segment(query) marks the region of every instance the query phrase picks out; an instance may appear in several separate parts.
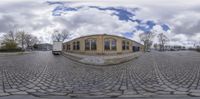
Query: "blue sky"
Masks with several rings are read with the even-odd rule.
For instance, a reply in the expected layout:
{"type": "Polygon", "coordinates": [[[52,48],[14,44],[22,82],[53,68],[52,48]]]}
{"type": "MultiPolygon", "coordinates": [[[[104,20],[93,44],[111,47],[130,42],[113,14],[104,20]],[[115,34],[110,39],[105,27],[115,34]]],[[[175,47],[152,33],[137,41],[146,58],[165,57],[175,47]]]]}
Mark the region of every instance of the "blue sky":
{"type": "MultiPolygon", "coordinates": [[[[169,30],[170,30],[169,26],[164,23],[160,24],[157,23],[152,20],[144,20],[137,18],[139,19],[133,19],[132,17],[136,16],[136,11],[139,11],[139,8],[133,8],[117,7],[107,7],[91,6],[86,6],[86,7],[93,8],[104,11],[114,11],[109,15],[116,16],[117,16],[119,20],[123,21],[127,21],[136,22],[139,24],[136,26],[136,30],[133,30],[132,33],[127,33],[128,31],[124,33],[121,33],[128,37],[132,36],[130,34],[134,35],[134,31],[140,30],[146,32],[150,32],[155,25],[159,25],[161,26],[163,30],[167,32],[169,30]]],[[[80,9],[84,8],[85,6],[73,7],[75,8],[71,7],[65,6],[65,3],[61,2],[57,2],[53,3],[54,2],[47,2],[51,5],[56,4],[54,5],[58,5],[52,10],[52,15],[55,16],[62,16],[62,13],[67,12],[75,11],[75,12],[79,10],[80,9]]]]}

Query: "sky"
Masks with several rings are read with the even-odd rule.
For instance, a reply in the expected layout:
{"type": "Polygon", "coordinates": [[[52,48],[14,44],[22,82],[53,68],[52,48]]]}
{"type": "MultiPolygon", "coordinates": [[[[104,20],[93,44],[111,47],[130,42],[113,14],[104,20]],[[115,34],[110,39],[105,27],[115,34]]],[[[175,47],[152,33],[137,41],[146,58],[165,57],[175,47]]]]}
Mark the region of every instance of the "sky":
{"type": "MultiPolygon", "coordinates": [[[[52,1],[40,0],[1,0],[0,7],[0,40],[2,37],[2,35],[13,29],[23,30],[36,36],[43,42],[52,43],[51,36],[54,30],[66,30],[71,34],[70,39],[76,38],[81,36],[95,34],[108,34],[122,36],[140,42],[139,35],[146,32],[153,31],[157,35],[160,33],[164,33],[169,39],[168,45],[183,45],[189,47],[194,46],[194,44],[200,44],[200,0],[66,0],[60,1],[56,0],[52,1]]],[[[154,39],[153,38],[154,43],[158,43],[158,39],[156,35],[154,39]]]]}

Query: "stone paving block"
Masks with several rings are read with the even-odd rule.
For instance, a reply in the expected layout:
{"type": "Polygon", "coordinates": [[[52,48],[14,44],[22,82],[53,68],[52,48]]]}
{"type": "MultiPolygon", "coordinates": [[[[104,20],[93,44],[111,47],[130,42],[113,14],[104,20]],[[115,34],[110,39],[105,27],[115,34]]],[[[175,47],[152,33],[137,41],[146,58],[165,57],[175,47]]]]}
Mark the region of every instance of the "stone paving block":
{"type": "Polygon", "coordinates": [[[126,86],[122,86],[121,85],[120,90],[126,90],[128,88],[126,86]]]}
{"type": "Polygon", "coordinates": [[[115,98],[121,96],[119,95],[123,95],[121,93],[117,92],[113,92],[111,93],[107,93],[106,95],[112,98],[115,98]]]}
{"type": "Polygon", "coordinates": [[[196,92],[192,92],[188,94],[189,96],[196,97],[200,97],[200,93],[196,92]]]}
{"type": "Polygon", "coordinates": [[[136,91],[130,90],[125,90],[123,94],[126,95],[136,95],[138,93],[136,91]]]}
{"type": "Polygon", "coordinates": [[[32,93],[37,91],[33,89],[29,89],[25,91],[27,92],[32,93]]]}
{"type": "Polygon", "coordinates": [[[101,67],[97,66],[92,66],[75,62],[65,58],[62,56],[56,57],[47,52],[36,52],[35,54],[31,54],[27,56],[14,56],[18,58],[10,57],[1,57],[0,62],[1,65],[0,68],[2,76],[0,74],[0,96],[14,94],[33,94],[61,95],[70,94],[69,96],[76,97],[87,97],[92,96],[96,97],[100,96],[109,97],[138,97],[142,96],[147,97],[151,97],[155,95],[160,95],[168,97],[169,95],[176,96],[174,95],[186,96],[187,94],[190,96],[199,96],[200,90],[199,82],[200,76],[199,74],[200,70],[199,63],[200,55],[197,55],[191,52],[189,54],[177,52],[172,54],[168,52],[160,53],[150,53],[142,55],[141,57],[133,61],[131,61],[121,64],[110,66],[101,67]],[[12,62],[1,61],[3,60],[8,60],[12,60],[12,62]],[[179,57],[176,53],[183,55],[179,57]],[[9,94],[4,92],[4,91],[9,92],[9,94]],[[195,56],[196,58],[192,57],[195,56]]]}
{"type": "Polygon", "coordinates": [[[136,95],[122,95],[118,97],[121,98],[141,98],[148,97],[143,95],[138,94],[136,95]]]}
{"type": "Polygon", "coordinates": [[[27,95],[29,93],[22,91],[18,91],[20,92],[13,92],[10,94],[15,95],[27,95]]]}
{"type": "Polygon", "coordinates": [[[68,95],[68,93],[58,92],[52,92],[54,93],[49,93],[49,95],[56,95],[63,96],[68,95]]]}
{"type": "Polygon", "coordinates": [[[6,92],[16,92],[20,90],[17,89],[5,89],[6,92]]]}
{"type": "Polygon", "coordinates": [[[189,92],[178,91],[174,91],[173,94],[176,95],[187,95],[188,93],[189,92]]]}
{"type": "Polygon", "coordinates": [[[102,92],[91,92],[87,94],[90,94],[88,95],[95,96],[104,95],[104,93],[102,92]]]}
{"type": "Polygon", "coordinates": [[[34,84],[30,84],[25,87],[30,88],[31,88],[35,86],[34,84]]]}
{"type": "Polygon", "coordinates": [[[90,95],[86,94],[68,94],[69,97],[73,98],[84,97],[88,97],[90,95]]]}
{"type": "Polygon", "coordinates": [[[8,93],[0,93],[0,97],[5,96],[11,95],[8,93]]]}

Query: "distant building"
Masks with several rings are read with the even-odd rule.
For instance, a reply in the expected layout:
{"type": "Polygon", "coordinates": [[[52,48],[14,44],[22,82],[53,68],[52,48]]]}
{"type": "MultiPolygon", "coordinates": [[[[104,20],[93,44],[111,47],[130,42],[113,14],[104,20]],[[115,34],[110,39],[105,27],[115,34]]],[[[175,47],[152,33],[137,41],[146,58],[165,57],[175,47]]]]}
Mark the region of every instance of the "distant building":
{"type": "Polygon", "coordinates": [[[0,39],[0,49],[2,46],[2,41],[0,39]]]}
{"type": "Polygon", "coordinates": [[[64,43],[63,46],[63,50],[67,52],[79,53],[88,54],[115,54],[128,53],[140,51],[143,51],[143,45],[137,42],[123,37],[111,35],[103,34],[99,34],[95,35],[92,35],[80,37],[64,43]]]}
{"type": "Polygon", "coordinates": [[[164,47],[166,51],[174,51],[185,50],[186,48],[184,46],[174,45],[175,46],[169,45],[167,45],[164,47]]]}
{"type": "Polygon", "coordinates": [[[45,43],[43,44],[38,44],[34,45],[34,50],[45,51],[53,50],[52,49],[52,44],[45,43]]]}

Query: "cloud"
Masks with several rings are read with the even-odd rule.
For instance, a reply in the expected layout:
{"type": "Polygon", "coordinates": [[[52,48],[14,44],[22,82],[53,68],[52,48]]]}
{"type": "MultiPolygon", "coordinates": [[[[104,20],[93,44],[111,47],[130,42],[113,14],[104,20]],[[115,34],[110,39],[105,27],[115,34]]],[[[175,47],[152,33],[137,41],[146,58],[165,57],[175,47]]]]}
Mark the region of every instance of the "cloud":
{"type": "Polygon", "coordinates": [[[121,33],[128,32],[132,32],[132,31],[137,24],[136,22],[126,22],[121,20],[116,16],[111,15],[110,12],[107,12],[92,8],[86,7],[83,8],[77,11],[65,13],[65,14],[61,16],[57,16],[57,18],[54,18],[54,21],[57,21],[58,24],[62,24],[63,27],[64,25],[63,29],[67,29],[71,31],[75,37],[77,36],[81,36],[91,34],[104,34],[104,33],[117,35],[121,35],[121,33]]]}
{"type": "MultiPolygon", "coordinates": [[[[0,33],[8,32],[11,29],[10,24],[17,24],[18,28],[23,29],[41,38],[45,42],[51,42],[51,34],[54,29],[66,29],[73,34],[71,38],[75,38],[84,35],[105,33],[110,34],[123,36],[128,37],[134,40],[139,41],[139,34],[150,31],[155,30],[157,31],[156,34],[163,32],[172,40],[169,44],[180,44],[184,45],[186,43],[193,45],[189,43],[199,41],[200,12],[200,6],[199,8],[200,1],[194,0],[190,2],[186,2],[182,0],[149,0],[147,3],[146,0],[136,0],[132,1],[128,0],[111,0],[104,2],[101,0],[85,0],[85,3],[81,0],[67,0],[63,2],[44,1],[18,1],[12,2],[10,0],[0,3],[0,33]]],[[[155,43],[158,40],[155,38],[155,43]]]]}
{"type": "Polygon", "coordinates": [[[187,34],[188,35],[198,33],[200,30],[200,19],[199,15],[200,16],[199,12],[195,12],[189,11],[191,12],[184,12],[175,16],[173,16],[175,17],[171,19],[170,22],[172,25],[174,29],[174,32],[179,33],[187,34]]]}
{"type": "MultiPolygon", "coordinates": [[[[157,23],[153,20],[141,20],[134,17],[137,10],[138,12],[140,8],[130,7],[114,7],[90,6],[92,5],[84,6],[77,6],[72,9],[71,6],[65,6],[65,3],[60,4],[56,3],[58,5],[52,12],[54,16],[60,16],[56,20],[60,22],[60,23],[64,23],[65,27],[66,28],[70,27],[71,31],[75,30],[74,34],[78,33],[81,37],[83,35],[104,33],[111,34],[126,36],[127,34],[128,33],[132,35],[133,35],[133,32],[140,30],[144,32],[146,32],[151,31],[151,30],[157,23]],[[93,28],[93,26],[97,27],[98,28],[93,28]],[[81,30],[81,33],[78,32],[81,30]],[[71,14],[74,13],[73,15],[71,14]]],[[[169,28],[166,24],[162,24],[162,29],[165,31],[169,30],[169,28]]]]}

